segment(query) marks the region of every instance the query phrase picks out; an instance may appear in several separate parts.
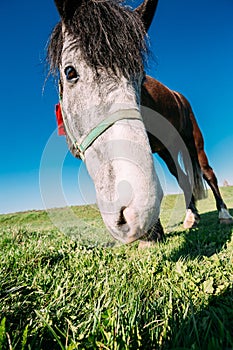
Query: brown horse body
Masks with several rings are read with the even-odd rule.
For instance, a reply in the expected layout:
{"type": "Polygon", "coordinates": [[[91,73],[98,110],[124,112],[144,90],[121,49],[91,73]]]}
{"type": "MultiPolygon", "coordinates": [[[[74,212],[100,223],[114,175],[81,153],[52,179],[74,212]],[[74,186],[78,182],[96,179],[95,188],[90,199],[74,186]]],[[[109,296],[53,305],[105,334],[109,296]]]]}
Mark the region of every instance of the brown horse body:
{"type": "MultiPolygon", "coordinates": [[[[217,179],[212,168],[209,164],[208,159],[204,150],[204,142],[202,134],[198,125],[191,107],[186,98],[179,93],[171,90],[150,76],[146,76],[145,82],[142,87],[141,100],[141,105],[149,108],[157,112],[169,121],[176,129],[179,133],[185,144],[189,153],[193,165],[194,177],[196,171],[200,170],[208,184],[213,192],[216,201],[216,205],[219,212],[219,219],[221,223],[233,223],[233,219],[228,213],[226,205],[223,200],[219,190],[217,179]],[[222,215],[221,212],[225,212],[226,215],[222,215]]],[[[151,147],[153,153],[157,153],[165,162],[169,170],[176,178],[185,195],[186,207],[190,214],[185,218],[184,226],[187,228],[195,227],[200,218],[196,206],[196,200],[205,197],[201,195],[197,199],[194,193],[196,188],[191,188],[187,175],[182,171],[182,177],[178,176],[177,164],[166,147],[152,134],[148,132],[149,139],[151,147]],[[193,193],[190,195],[190,190],[193,193]]]]}

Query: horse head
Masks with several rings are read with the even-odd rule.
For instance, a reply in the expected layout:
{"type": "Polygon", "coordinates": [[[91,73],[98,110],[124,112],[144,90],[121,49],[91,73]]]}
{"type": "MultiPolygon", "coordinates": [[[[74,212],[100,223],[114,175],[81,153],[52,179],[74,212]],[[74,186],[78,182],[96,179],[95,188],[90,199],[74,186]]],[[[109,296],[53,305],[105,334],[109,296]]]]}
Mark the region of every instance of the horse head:
{"type": "Polygon", "coordinates": [[[149,27],[158,1],[147,0],[134,11],[121,5],[119,0],[54,0],[61,19],[54,30],[48,47],[48,57],[52,71],[59,71],[61,105],[68,143],[73,154],[85,161],[88,171],[94,182],[96,191],[97,201],[102,217],[111,234],[117,239],[125,243],[135,241],[144,235],[158,220],[162,191],[161,187],[154,169],[153,159],[146,131],[140,113],[140,90],[144,72],[144,57],[146,53],[146,45],[145,41],[146,31],[149,27]]]}

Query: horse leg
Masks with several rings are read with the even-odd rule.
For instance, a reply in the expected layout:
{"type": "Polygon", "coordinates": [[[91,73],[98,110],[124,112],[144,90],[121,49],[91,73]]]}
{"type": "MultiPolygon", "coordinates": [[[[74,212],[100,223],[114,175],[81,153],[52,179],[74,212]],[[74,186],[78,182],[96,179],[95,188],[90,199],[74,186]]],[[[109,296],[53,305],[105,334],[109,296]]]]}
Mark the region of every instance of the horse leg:
{"type": "Polygon", "coordinates": [[[158,155],[163,159],[172,175],[175,176],[176,179],[184,194],[186,207],[186,214],[185,219],[183,224],[185,229],[191,228],[195,228],[199,222],[200,220],[200,216],[196,207],[196,203],[194,195],[192,193],[192,189],[189,180],[188,176],[185,174],[179,166],[178,162],[177,161],[177,166],[174,160],[166,149],[162,150],[164,151],[160,151],[159,150],[158,155]],[[177,168],[179,167],[180,168],[179,175],[177,168]]]}
{"type": "Polygon", "coordinates": [[[218,182],[215,174],[208,162],[208,159],[203,149],[199,149],[198,152],[198,157],[202,172],[203,172],[203,177],[206,181],[210,187],[214,195],[218,212],[219,218],[219,222],[223,224],[231,224],[233,223],[233,219],[229,212],[225,203],[224,202],[222,197],[218,186],[218,182]]]}
{"type": "Polygon", "coordinates": [[[193,125],[193,134],[197,152],[198,159],[203,175],[203,177],[206,181],[210,187],[212,191],[215,198],[217,210],[218,210],[220,223],[227,224],[233,224],[233,219],[228,210],[226,205],[223,200],[218,186],[218,182],[215,174],[213,170],[209,164],[207,156],[204,150],[204,142],[203,137],[195,119],[193,113],[191,113],[191,118],[193,125]]]}

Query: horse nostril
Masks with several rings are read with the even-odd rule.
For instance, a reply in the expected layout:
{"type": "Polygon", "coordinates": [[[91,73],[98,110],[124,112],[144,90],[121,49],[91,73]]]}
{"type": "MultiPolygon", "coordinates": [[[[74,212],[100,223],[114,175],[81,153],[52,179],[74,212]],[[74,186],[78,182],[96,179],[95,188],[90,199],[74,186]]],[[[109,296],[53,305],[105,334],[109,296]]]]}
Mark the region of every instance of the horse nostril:
{"type": "Polygon", "coordinates": [[[127,207],[123,206],[120,211],[120,215],[118,220],[117,223],[118,226],[121,226],[127,223],[124,215],[124,211],[126,208],[127,207]]]}

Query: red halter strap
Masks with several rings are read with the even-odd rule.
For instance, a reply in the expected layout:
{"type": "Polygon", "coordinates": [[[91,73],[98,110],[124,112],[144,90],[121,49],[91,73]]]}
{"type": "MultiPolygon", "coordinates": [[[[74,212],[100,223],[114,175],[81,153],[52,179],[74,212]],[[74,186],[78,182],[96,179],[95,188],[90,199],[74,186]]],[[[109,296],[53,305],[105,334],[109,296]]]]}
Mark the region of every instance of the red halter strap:
{"type": "Polygon", "coordinates": [[[57,119],[58,135],[61,136],[66,135],[62,114],[61,107],[60,103],[58,103],[58,105],[57,103],[55,107],[56,121],[57,119]]]}

